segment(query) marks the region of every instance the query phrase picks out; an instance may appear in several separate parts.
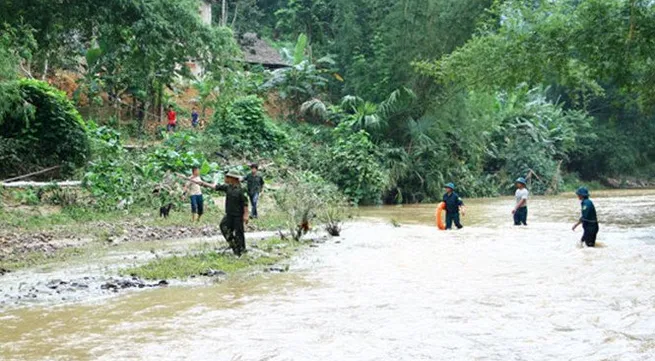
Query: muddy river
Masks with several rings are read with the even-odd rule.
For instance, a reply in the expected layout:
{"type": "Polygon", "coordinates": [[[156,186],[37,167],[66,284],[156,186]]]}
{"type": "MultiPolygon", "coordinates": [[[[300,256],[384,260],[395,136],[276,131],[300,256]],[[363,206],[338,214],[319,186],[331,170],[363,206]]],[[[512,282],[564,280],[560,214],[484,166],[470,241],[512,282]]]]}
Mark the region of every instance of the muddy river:
{"type": "Polygon", "coordinates": [[[622,360],[655,360],[655,190],[593,193],[601,224],[598,249],[579,248],[580,231],[571,232],[580,204],[570,195],[530,199],[528,227],[514,228],[511,224],[512,198],[467,200],[468,210],[462,231],[444,232],[434,228],[434,206],[381,207],[361,210],[363,219],[348,225],[342,237],[305,251],[292,261],[289,273],[242,276],[212,285],[176,286],[131,293],[108,299],[60,305],[24,307],[0,313],[0,360],[423,360],[622,360]],[[392,225],[391,218],[402,224],[399,228],[392,225]]]}

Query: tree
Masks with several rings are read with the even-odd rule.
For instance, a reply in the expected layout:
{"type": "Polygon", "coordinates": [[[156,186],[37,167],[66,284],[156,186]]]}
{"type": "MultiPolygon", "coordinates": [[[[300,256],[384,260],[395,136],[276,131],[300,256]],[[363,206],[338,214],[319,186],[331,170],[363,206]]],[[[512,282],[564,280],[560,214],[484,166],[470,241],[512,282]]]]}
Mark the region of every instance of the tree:
{"type": "Polygon", "coordinates": [[[177,79],[192,77],[186,63],[193,61],[200,64],[206,69],[220,73],[222,66],[236,58],[238,53],[231,31],[224,28],[212,28],[203,24],[198,13],[199,0],[157,0],[107,1],[93,0],[80,2],[67,0],[58,2],[35,0],[26,4],[12,1],[0,3],[0,23],[6,23],[15,28],[26,27],[34,31],[36,50],[31,58],[25,59],[27,73],[45,77],[51,68],[77,70],[81,65],[85,66],[81,91],[107,92],[111,101],[118,107],[125,95],[140,99],[143,107],[149,104],[161,107],[163,88],[168,87],[177,79]]]}
{"type": "Polygon", "coordinates": [[[293,65],[288,68],[283,68],[273,71],[272,77],[266,83],[262,85],[261,89],[265,91],[276,89],[281,98],[289,102],[289,107],[299,115],[303,103],[317,96],[326,89],[328,83],[328,79],[325,75],[330,72],[330,68],[334,63],[331,58],[327,57],[319,59],[314,63],[306,55],[308,40],[306,34],[300,34],[292,53],[287,49],[283,49],[283,54],[293,65]]]}
{"type": "Polygon", "coordinates": [[[20,98],[7,106],[11,109],[0,116],[0,154],[0,174],[7,175],[16,175],[53,166],[63,166],[63,172],[68,175],[77,167],[83,166],[89,153],[89,144],[86,133],[85,125],[81,117],[63,92],[56,90],[45,82],[29,79],[22,79],[9,84],[17,89],[20,98]]]}
{"type": "Polygon", "coordinates": [[[312,45],[315,43],[320,44],[324,44],[330,36],[330,27],[332,16],[333,16],[329,1],[325,0],[288,0],[287,5],[274,13],[277,19],[276,29],[292,36],[306,35],[308,40],[308,52],[310,60],[313,58],[312,45]]]}

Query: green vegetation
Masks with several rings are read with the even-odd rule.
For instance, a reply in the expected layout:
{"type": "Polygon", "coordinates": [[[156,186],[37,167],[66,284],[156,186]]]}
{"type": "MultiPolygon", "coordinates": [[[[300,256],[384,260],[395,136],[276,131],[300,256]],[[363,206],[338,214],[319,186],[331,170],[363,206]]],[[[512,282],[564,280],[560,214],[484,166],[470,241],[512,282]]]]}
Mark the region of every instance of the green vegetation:
{"type": "MultiPolygon", "coordinates": [[[[141,130],[151,114],[156,113],[165,101],[164,88],[173,88],[177,79],[192,77],[189,66],[179,66],[192,59],[209,71],[223,72],[229,64],[233,63],[238,51],[230,30],[224,27],[213,28],[202,23],[198,11],[200,2],[196,0],[136,0],[113,2],[95,0],[82,2],[54,2],[39,0],[28,5],[21,2],[5,1],[0,4],[0,23],[22,34],[12,45],[23,62],[20,67],[22,75],[45,79],[59,69],[78,73],[79,85],[73,96],[85,108],[108,104],[118,110],[124,103],[124,99],[130,99],[135,120],[141,130]],[[30,36],[31,42],[24,42],[22,33],[30,36]]],[[[114,112],[111,116],[120,117],[120,112],[114,112]]],[[[93,109],[85,109],[94,115],[93,109]]]]}
{"type": "Polygon", "coordinates": [[[98,256],[100,251],[97,249],[72,247],[59,249],[52,252],[43,252],[39,251],[31,252],[21,255],[12,255],[8,257],[0,259],[0,268],[8,270],[17,270],[23,268],[48,265],[59,262],[66,262],[83,257],[91,258],[91,256],[98,256]]]}
{"type": "Polygon", "coordinates": [[[252,95],[235,99],[226,109],[224,114],[217,112],[214,121],[209,127],[207,132],[217,136],[220,149],[228,149],[237,156],[243,156],[269,155],[285,145],[285,136],[278,128],[264,113],[262,99],[252,95]]]}
{"type": "MultiPolygon", "coordinates": [[[[513,178],[526,176],[533,194],[556,193],[582,182],[604,183],[609,178],[652,178],[655,173],[655,106],[653,54],[655,50],[655,4],[648,1],[618,0],[561,1],[493,0],[325,0],[227,1],[225,8],[213,3],[213,24],[201,23],[198,0],[132,0],[115,3],[98,1],[80,3],[37,1],[28,7],[12,1],[0,4],[0,113],[3,127],[24,113],[5,104],[20,104],[38,89],[40,99],[56,99],[54,110],[36,108],[28,125],[14,138],[0,138],[4,165],[34,169],[61,161],[70,164],[69,174],[82,174],[89,198],[59,195],[61,206],[124,212],[181,202],[181,185],[174,175],[198,165],[205,181],[220,181],[220,172],[234,167],[246,171],[249,161],[264,163],[267,180],[279,193],[270,198],[290,216],[281,221],[292,235],[298,235],[298,225],[338,203],[367,204],[436,201],[445,182],[455,181],[462,196],[494,196],[511,192],[513,178]],[[280,51],[290,67],[275,70],[241,62],[233,32],[255,31],[280,51]],[[160,110],[170,103],[183,119],[197,103],[206,122],[205,129],[162,134],[160,110]],[[84,124],[71,106],[40,82],[16,78],[61,78],[61,72],[73,73],[76,86],[67,90],[81,114],[90,118],[84,124]],[[146,148],[128,151],[122,144],[131,135],[145,141],[146,148]],[[194,77],[188,64],[191,59],[204,69],[201,77],[194,77]],[[55,130],[59,149],[44,148],[55,130]],[[58,119],[40,132],[43,117],[58,119]],[[25,151],[25,144],[39,144],[35,151],[25,151]],[[20,92],[11,84],[24,84],[20,92]]],[[[19,203],[36,204],[35,197],[26,191],[19,203]]]]}
{"type": "MultiPolygon", "coordinates": [[[[65,165],[64,174],[69,173],[77,167],[83,166],[89,153],[89,146],[86,134],[84,122],[77,111],[64,93],[40,81],[23,79],[8,85],[16,88],[16,92],[20,94],[20,98],[15,100],[12,104],[4,105],[7,109],[5,113],[0,115],[0,175],[7,176],[22,174],[50,166],[65,165]]],[[[10,93],[15,90],[7,89],[10,93]]]]}
{"type": "Polygon", "coordinates": [[[232,273],[246,269],[260,268],[264,266],[272,266],[290,256],[297,244],[283,242],[277,239],[271,239],[257,243],[257,252],[253,251],[241,257],[236,257],[230,253],[217,253],[212,246],[207,244],[190,254],[160,258],[143,265],[125,269],[120,272],[124,275],[129,275],[147,279],[169,279],[173,278],[184,279],[193,276],[197,276],[212,270],[232,273]],[[259,250],[267,252],[261,255],[259,250]]]}

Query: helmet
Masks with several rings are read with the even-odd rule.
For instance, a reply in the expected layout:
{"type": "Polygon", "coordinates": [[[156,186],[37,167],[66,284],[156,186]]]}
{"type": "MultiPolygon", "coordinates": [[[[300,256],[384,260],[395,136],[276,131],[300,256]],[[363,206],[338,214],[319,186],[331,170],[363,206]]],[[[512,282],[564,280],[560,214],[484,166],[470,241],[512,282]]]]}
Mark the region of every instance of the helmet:
{"type": "Polygon", "coordinates": [[[452,183],[448,183],[443,187],[445,188],[449,188],[453,190],[455,189],[455,187],[454,183],[450,182],[452,183]]]}
{"type": "Polygon", "coordinates": [[[585,187],[579,187],[576,192],[576,195],[584,197],[588,197],[589,196],[589,192],[587,188],[585,187]]]}
{"type": "Polygon", "coordinates": [[[515,183],[519,183],[525,185],[526,185],[526,179],[524,177],[520,177],[516,179],[515,183]]]}

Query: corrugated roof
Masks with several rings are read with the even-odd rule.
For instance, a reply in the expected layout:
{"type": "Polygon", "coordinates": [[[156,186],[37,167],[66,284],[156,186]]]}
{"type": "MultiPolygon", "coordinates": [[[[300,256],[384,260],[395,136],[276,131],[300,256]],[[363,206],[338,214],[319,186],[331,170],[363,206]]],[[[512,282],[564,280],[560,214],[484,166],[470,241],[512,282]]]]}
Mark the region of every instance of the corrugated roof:
{"type": "Polygon", "coordinates": [[[252,64],[259,64],[271,67],[286,67],[291,65],[285,62],[279,52],[256,34],[254,33],[245,33],[238,37],[238,41],[243,53],[246,62],[252,64]]]}

